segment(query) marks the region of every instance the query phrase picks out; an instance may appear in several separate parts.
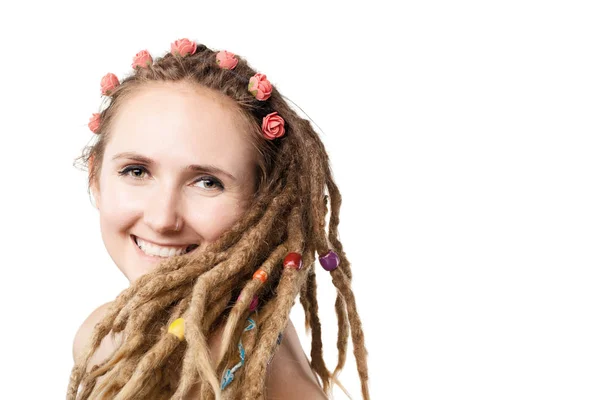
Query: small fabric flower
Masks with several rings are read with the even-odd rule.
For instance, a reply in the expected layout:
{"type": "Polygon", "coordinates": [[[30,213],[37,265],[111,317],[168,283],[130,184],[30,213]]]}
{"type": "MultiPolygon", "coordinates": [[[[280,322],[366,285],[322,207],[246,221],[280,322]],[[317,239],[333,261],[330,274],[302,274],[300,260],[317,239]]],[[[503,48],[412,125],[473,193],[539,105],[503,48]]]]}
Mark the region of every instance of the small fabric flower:
{"type": "Polygon", "coordinates": [[[132,68],[136,70],[137,67],[146,68],[152,65],[153,61],[152,57],[151,56],[147,50],[142,50],[135,55],[133,59],[132,68]]]}
{"type": "Polygon", "coordinates": [[[276,138],[280,137],[284,135],[285,131],[284,125],[285,123],[282,117],[277,114],[277,112],[273,112],[264,117],[262,125],[263,136],[267,139],[272,140],[276,138]]]}
{"type": "Polygon", "coordinates": [[[196,52],[197,46],[195,42],[193,42],[186,38],[178,40],[171,44],[171,53],[174,55],[180,55],[182,58],[188,54],[192,55],[196,52]]]}
{"type": "Polygon", "coordinates": [[[100,114],[98,113],[93,113],[89,120],[88,126],[90,130],[94,133],[98,133],[98,131],[100,124],[100,114]]]}
{"type": "Polygon", "coordinates": [[[217,63],[221,68],[230,70],[234,69],[237,64],[238,64],[238,60],[233,53],[226,51],[219,51],[221,52],[217,53],[216,58],[217,63]]]}
{"type": "Polygon", "coordinates": [[[262,101],[266,100],[270,97],[272,90],[272,85],[267,79],[266,75],[258,73],[249,79],[248,91],[253,94],[255,98],[262,101]]]}
{"type": "Polygon", "coordinates": [[[101,83],[101,91],[103,95],[110,95],[111,92],[120,84],[118,79],[116,75],[112,73],[108,73],[102,78],[101,83]]]}

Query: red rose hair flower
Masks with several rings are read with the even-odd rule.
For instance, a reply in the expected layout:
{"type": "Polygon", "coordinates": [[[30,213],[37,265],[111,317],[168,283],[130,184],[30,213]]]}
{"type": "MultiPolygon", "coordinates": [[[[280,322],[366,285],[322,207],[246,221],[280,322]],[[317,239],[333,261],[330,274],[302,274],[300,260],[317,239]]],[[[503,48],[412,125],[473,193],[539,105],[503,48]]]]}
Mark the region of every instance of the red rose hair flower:
{"type": "Polygon", "coordinates": [[[234,69],[237,64],[238,64],[238,60],[233,53],[224,50],[217,53],[216,58],[217,63],[221,68],[230,70],[234,69]]]}
{"type": "Polygon", "coordinates": [[[263,118],[262,128],[263,136],[267,139],[272,140],[280,137],[284,135],[285,131],[284,125],[285,123],[282,117],[277,114],[277,111],[269,114],[263,118]]]}
{"type": "Polygon", "coordinates": [[[98,113],[93,113],[89,120],[88,126],[90,130],[94,133],[98,133],[98,131],[100,124],[100,114],[98,113]]]}
{"type": "Polygon", "coordinates": [[[196,52],[197,46],[195,42],[193,42],[186,38],[178,40],[171,44],[171,53],[174,55],[180,55],[182,58],[188,54],[192,55],[196,52]]]}
{"type": "Polygon", "coordinates": [[[108,73],[102,78],[101,83],[101,91],[103,95],[110,95],[111,92],[120,84],[118,79],[116,75],[112,73],[108,73]]]}
{"type": "Polygon", "coordinates": [[[152,65],[153,61],[152,57],[151,56],[147,50],[142,50],[135,55],[133,59],[132,68],[136,70],[137,67],[146,68],[152,65]]]}
{"type": "Polygon", "coordinates": [[[266,100],[270,97],[272,90],[272,85],[267,79],[266,75],[258,73],[251,77],[249,81],[248,89],[257,99],[262,101],[266,100]]]}

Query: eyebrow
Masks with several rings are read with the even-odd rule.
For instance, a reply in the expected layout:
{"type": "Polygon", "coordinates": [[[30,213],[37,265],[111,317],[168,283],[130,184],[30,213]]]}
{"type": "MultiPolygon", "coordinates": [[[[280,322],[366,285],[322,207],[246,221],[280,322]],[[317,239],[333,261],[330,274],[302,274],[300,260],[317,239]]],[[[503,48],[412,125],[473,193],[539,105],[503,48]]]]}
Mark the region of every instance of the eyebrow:
{"type": "MultiPolygon", "coordinates": [[[[220,174],[224,175],[231,179],[231,180],[236,181],[236,178],[231,174],[213,165],[202,165],[192,164],[185,167],[185,170],[196,172],[205,172],[217,175],[220,174]]],[[[112,157],[112,161],[124,158],[140,162],[149,165],[154,165],[155,163],[152,159],[136,153],[132,152],[123,152],[119,153],[112,157]]]]}

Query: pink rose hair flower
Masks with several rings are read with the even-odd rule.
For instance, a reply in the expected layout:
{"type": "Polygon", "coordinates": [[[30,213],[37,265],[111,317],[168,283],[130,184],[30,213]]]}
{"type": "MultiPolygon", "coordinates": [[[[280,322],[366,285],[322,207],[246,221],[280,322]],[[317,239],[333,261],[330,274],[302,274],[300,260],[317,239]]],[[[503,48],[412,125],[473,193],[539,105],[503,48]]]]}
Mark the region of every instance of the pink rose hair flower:
{"type": "Polygon", "coordinates": [[[111,92],[120,84],[118,79],[116,75],[112,73],[108,73],[102,78],[101,83],[101,91],[103,95],[110,95],[111,92]]]}
{"type": "Polygon", "coordinates": [[[221,68],[230,70],[234,69],[237,64],[238,64],[238,60],[234,54],[230,52],[224,50],[217,53],[216,58],[217,63],[221,68]]]}
{"type": "Polygon", "coordinates": [[[267,79],[266,75],[258,73],[249,79],[248,91],[253,94],[255,98],[262,101],[267,100],[270,96],[272,92],[272,85],[267,79]]]}
{"type": "Polygon", "coordinates": [[[135,55],[133,59],[132,68],[136,70],[137,67],[146,68],[152,65],[153,61],[152,57],[151,56],[147,50],[142,50],[135,55]]]}
{"type": "Polygon", "coordinates": [[[193,42],[186,38],[177,40],[171,44],[171,53],[174,55],[180,55],[182,58],[188,54],[192,55],[196,52],[197,46],[195,42],[193,42]]]}
{"type": "Polygon", "coordinates": [[[263,136],[267,139],[272,140],[280,137],[284,135],[285,131],[284,125],[285,123],[282,117],[277,114],[277,112],[274,112],[267,115],[263,119],[262,128],[263,136]]]}
{"type": "Polygon", "coordinates": [[[92,132],[97,134],[100,124],[100,114],[98,113],[93,113],[89,120],[88,126],[89,128],[92,132]]]}

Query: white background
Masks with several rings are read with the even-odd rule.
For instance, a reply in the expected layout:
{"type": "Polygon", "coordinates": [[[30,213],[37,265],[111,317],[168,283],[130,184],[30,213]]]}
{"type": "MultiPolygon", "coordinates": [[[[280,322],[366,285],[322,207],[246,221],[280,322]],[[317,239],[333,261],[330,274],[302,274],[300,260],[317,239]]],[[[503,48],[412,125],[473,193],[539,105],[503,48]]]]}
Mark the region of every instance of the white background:
{"type": "MultiPolygon", "coordinates": [[[[74,334],[85,317],[97,306],[116,297],[128,284],[108,256],[100,238],[97,214],[87,198],[86,175],[71,164],[92,135],[86,124],[100,104],[99,79],[109,71],[123,78],[134,54],[145,48],[157,57],[167,52],[171,42],[184,36],[215,49],[226,49],[243,56],[319,124],[343,198],[340,235],[355,272],[353,285],[364,327],[369,356],[372,399],[600,399],[599,143],[600,77],[600,15],[593,1],[502,1],[334,2],[215,2],[43,2],[0,5],[0,114],[0,195],[2,344],[2,399],[63,399],[72,365],[71,348],[74,334]]],[[[327,364],[334,368],[336,331],[332,285],[324,271],[317,271],[327,364]]],[[[354,360],[351,356],[341,377],[355,399],[361,398],[354,360]]],[[[299,305],[292,315],[302,337],[302,313],[299,305]]]]}

